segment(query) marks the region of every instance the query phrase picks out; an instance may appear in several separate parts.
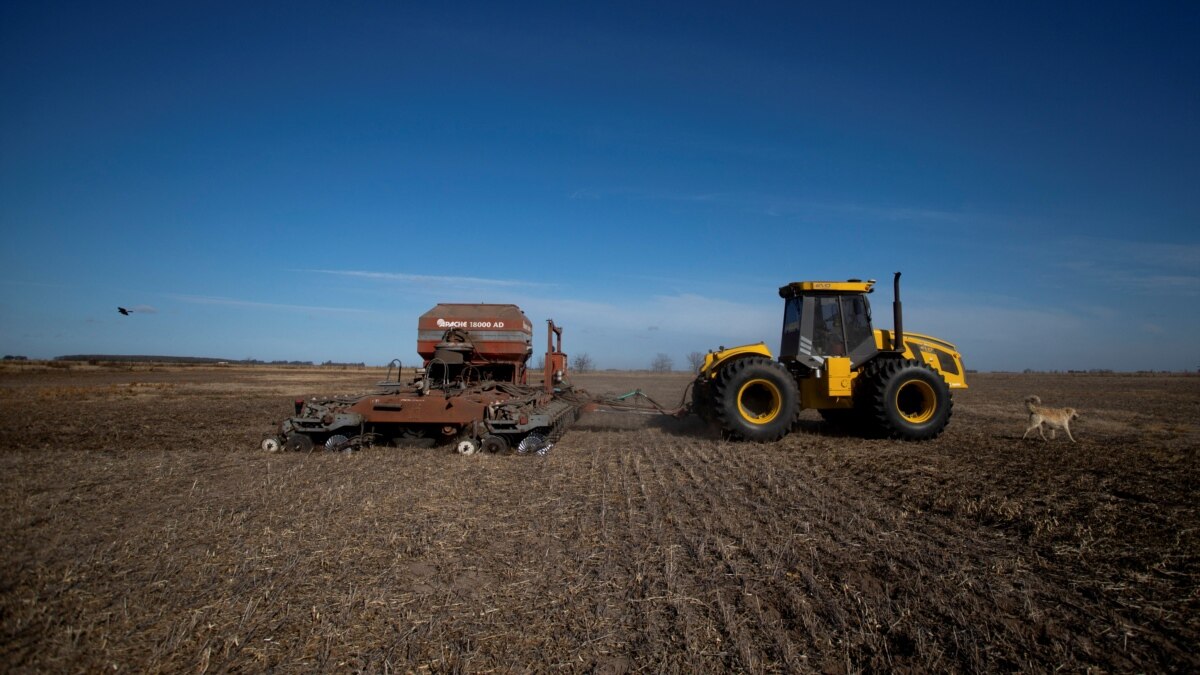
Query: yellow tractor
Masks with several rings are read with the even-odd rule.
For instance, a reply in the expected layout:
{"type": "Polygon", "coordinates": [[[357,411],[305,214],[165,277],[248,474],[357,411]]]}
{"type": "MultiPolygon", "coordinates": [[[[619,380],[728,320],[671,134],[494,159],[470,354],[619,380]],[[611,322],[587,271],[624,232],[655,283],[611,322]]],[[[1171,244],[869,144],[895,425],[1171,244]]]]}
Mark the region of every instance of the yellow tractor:
{"type": "Polygon", "coordinates": [[[692,410],[716,426],[731,440],[776,441],[794,428],[800,410],[817,409],[825,420],[864,434],[912,440],[927,440],[938,436],[948,424],[952,408],[951,390],[967,388],[961,356],[953,344],[930,336],[903,332],[898,273],[894,275],[894,331],[873,328],[868,297],[876,283],[872,280],[794,282],[778,289],[785,303],[780,355],[776,361],[764,342],[708,352],[692,389],[692,410]]]}

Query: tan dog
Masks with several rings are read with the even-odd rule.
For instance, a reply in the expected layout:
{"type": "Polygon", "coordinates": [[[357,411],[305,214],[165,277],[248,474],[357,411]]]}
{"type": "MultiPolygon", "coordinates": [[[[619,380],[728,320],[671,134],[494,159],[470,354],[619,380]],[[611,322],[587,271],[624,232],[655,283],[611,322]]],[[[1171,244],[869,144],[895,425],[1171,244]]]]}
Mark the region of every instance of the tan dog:
{"type": "Polygon", "coordinates": [[[1035,395],[1031,395],[1024,400],[1029,414],[1029,426],[1022,437],[1023,440],[1035,427],[1045,442],[1047,440],[1043,430],[1043,426],[1050,429],[1052,439],[1056,437],[1056,429],[1063,429],[1072,443],[1076,442],[1069,429],[1070,420],[1079,418],[1078,412],[1073,408],[1053,408],[1041,406],[1041,399],[1035,395]]]}

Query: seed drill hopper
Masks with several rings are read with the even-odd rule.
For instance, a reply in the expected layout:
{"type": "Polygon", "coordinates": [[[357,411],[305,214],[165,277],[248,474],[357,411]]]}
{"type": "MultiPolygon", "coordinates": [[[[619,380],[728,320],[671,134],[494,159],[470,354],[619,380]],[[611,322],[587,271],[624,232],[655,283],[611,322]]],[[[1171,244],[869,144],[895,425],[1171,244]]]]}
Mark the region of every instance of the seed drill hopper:
{"type": "Polygon", "coordinates": [[[564,383],[568,361],[562,350],[562,328],[547,320],[547,349],[541,386],[528,384],[528,362],[533,350],[533,326],[516,304],[439,304],[419,318],[417,350],[423,361],[411,380],[404,382],[399,360],[391,362],[386,380],[379,383],[375,392],[352,396],[296,400],[295,416],[283,421],[277,433],[262,441],[264,450],[308,451],[321,445],[330,450],[351,450],[368,445],[451,444],[458,453],[518,451],[538,453],[558,438],[578,415],[585,396],[564,383]]]}

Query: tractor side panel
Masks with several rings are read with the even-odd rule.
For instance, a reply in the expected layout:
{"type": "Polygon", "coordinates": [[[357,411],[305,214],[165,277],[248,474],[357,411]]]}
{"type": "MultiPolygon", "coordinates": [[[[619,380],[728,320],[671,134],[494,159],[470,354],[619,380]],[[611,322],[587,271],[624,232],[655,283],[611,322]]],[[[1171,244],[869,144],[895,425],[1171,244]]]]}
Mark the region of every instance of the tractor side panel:
{"type": "MultiPolygon", "coordinates": [[[[963,389],[968,388],[965,377],[965,369],[963,365],[961,355],[953,344],[934,337],[905,331],[903,336],[904,344],[904,357],[927,364],[940,373],[952,389],[963,389]]],[[[892,332],[885,330],[875,330],[876,343],[881,351],[892,350],[893,340],[892,332]]]]}

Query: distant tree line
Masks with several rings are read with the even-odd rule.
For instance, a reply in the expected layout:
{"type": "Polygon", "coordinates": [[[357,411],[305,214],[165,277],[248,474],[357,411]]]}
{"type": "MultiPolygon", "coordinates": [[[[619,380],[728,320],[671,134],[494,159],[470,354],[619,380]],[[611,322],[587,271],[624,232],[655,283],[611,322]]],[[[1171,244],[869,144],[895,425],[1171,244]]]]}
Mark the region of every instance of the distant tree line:
{"type": "Polygon", "coordinates": [[[571,365],[572,370],[578,373],[588,373],[595,370],[595,363],[588,353],[580,353],[572,358],[571,365]]]}
{"type": "Polygon", "coordinates": [[[653,372],[671,372],[673,368],[674,363],[670,356],[664,353],[658,353],[651,362],[650,369],[653,372]]]}
{"type": "MultiPolygon", "coordinates": [[[[1064,372],[1070,374],[1111,374],[1115,372],[1111,369],[1098,369],[1080,370],[1069,369],[1064,372]]],[[[1022,371],[1025,374],[1043,373],[1054,374],[1058,374],[1063,371],[1055,370],[1042,371],[1029,368],[1027,368],[1022,371]]],[[[1138,371],[1141,372],[1154,372],[1152,371],[1138,371]]]]}
{"type": "Polygon", "coordinates": [[[120,355],[87,354],[83,355],[67,355],[55,357],[54,361],[121,362],[147,362],[170,363],[211,364],[230,361],[222,359],[203,357],[171,356],[139,355],[120,355]]]}
{"type": "MultiPolygon", "coordinates": [[[[1168,375],[1182,373],[1187,374],[1191,371],[1154,370],[1118,371],[1106,368],[1097,368],[1084,370],[1078,369],[1059,370],[1055,369],[1049,370],[1040,370],[1027,368],[1020,372],[1024,374],[1047,374],[1056,375],[1060,374],[1081,375],[1107,375],[1122,374],[1126,375],[1130,374],[1143,375],[1168,375]]],[[[994,373],[1005,373],[1011,371],[990,371],[994,373]]],[[[979,372],[969,370],[966,372],[979,372]]],[[[1195,372],[1200,373],[1200,368],[1195,372]]]]}
{"type": "MultiPolygon", "coordinates": [[[[76,361],[92,363],[106,362],[127,363],[146,363],[207,364],[211,365],[224,364],[297,366],[313,366],[317,364],[310,360],[263,360],[251,358],[240,360],[234,360],[205,357],[144,355],[119,355],[85,354],[83,355],[67,355],[55,357],[54,361],[76,361]]],[[[329,360],[320,364],[324,367],[351,368],[366,368],[365,362],[338,362],[329,360]]],[[[4,356],[4,360],[25,360],[25,357],[4,356]]]]}

